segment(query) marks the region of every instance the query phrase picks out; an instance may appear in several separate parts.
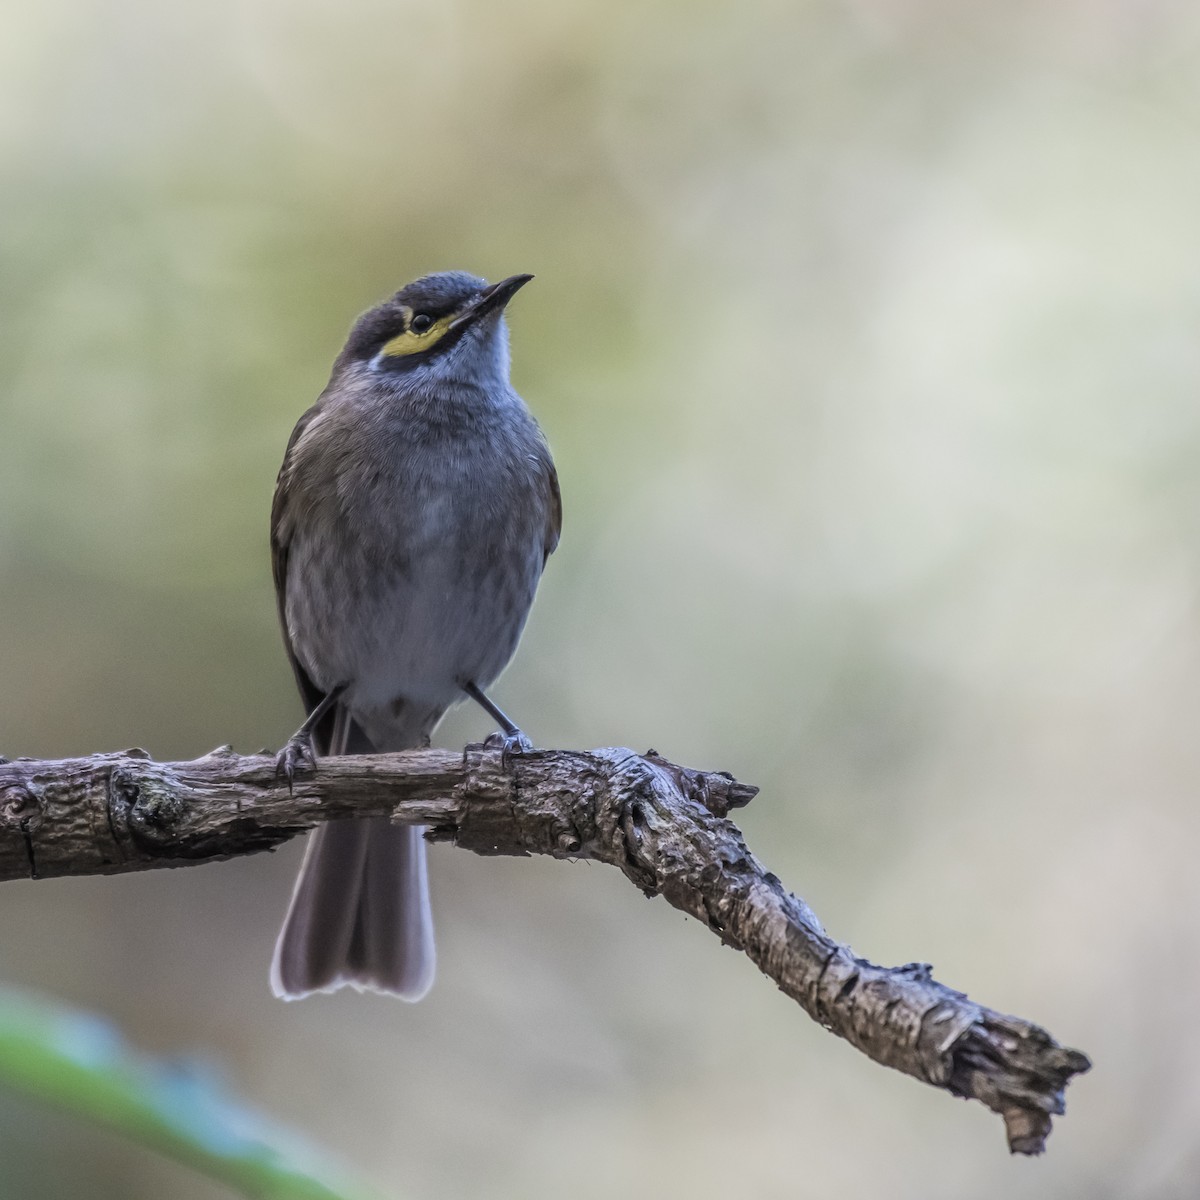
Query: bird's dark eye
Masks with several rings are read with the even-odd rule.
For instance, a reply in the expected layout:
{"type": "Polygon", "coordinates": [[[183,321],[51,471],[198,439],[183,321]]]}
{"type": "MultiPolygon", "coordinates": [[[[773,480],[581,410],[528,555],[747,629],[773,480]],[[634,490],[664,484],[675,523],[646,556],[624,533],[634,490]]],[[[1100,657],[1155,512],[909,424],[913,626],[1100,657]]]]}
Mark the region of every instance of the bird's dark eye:
{"type": "Polygon", "coordinates": [[[410,328],[412,332],[419,334],[425,333],[431,328],[434,323],[433,319],[430,315],[423,313],[418,313],[411,319],[410,328]]]}

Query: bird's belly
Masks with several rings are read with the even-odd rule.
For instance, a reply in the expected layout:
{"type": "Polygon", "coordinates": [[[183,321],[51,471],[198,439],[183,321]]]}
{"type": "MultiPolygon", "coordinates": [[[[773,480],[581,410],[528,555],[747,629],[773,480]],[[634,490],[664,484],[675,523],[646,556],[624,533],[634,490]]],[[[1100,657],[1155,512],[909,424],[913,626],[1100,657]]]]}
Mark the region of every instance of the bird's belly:
{"type": "Polygon", "coordinates": [[[389,560],[367,555],[350,539],[333,555],[311,553],[311,547],[293,544],[289,567],[287,619],[296,654],[322,690],[347,684],[346,704],[364,718],[390,709],[399,701],[431,709],[445,709],[462,698],[462,684],[470,680],[485,688],[499,675],[516,649],[540,577],[542,551],[531,529],[515,540],[509,528],[508,537],[428,540],[389,560]]]}
{"type": "Polygon", "coordinates": [[[378,615],[366,644],[362,648],[353,677],[351,706],[367,710],[384,707],[401,698],[426,704],[446,706],[462,698],[462,685],[470,680],[485,688],[499,675],[513,655],[533,599],[536,575],[522,579],[513,571],[482,573],[466,585],[456,571],[432,568],[414,585],[400,581],[381,598],[378,615]]]}

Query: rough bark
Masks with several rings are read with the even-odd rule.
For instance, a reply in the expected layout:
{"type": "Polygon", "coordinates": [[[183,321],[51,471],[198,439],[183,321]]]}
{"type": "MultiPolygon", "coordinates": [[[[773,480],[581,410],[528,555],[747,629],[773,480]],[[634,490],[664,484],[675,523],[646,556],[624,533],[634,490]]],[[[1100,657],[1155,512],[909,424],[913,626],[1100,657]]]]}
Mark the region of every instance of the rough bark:
{"type": "Polygon", "coordinates": [[[276,778],[273,756],[240,756],[225,747],[192,762],[159,763],[140,750],[62,761],[0,760],[0,880],[111,873],[206,862],[269,849],[327,819],[384,815],[399,823],[428,825],[430,839],[450,841],[478,853],[591,859],[615,865],[648,896],[658,895],[705,923],[725,944],[740,949],[813,1019],[876,1061],[958,1096],[976,1099],[1002,1116],[1013,1153],[1041,1153],[1054,1115],[1064,1113],[1064,1086],[1091,1066],[1085,1054],[1060,1046],[1044,1029],[1022,1019],[997,1013],[934,980],[927,963],[880,968],[828,936],[815,915],[751,854],[727,812],[748,802],[757,791],[725,774],[695,771],[625,749],[535,752],[504,761],[498,751],[474,745],[461,754],[435,750],[320,760],[317,772],[298,779],[292,792],[276,778]]]}

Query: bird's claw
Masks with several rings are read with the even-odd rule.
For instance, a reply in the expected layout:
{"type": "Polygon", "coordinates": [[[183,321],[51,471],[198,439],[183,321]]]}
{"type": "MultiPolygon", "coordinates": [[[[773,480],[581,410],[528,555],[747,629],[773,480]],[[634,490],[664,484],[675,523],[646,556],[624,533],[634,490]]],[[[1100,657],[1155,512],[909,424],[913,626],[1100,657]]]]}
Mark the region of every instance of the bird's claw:
{"type": "Polygon", "coordinates": [[[290,794],[293,790],[295,774],[315,769],[315,755],[311,735],[307,733],[298,733],[292,736],[276,756],[275,773],[277,778],[282,777],[286,778],[290,794]]]}
{"type": "Polygon", "coordinates": [[[499,749],[501,753],[501,764],[503,768],[507,769],[512,758],[532,752],[534,748],[530,739],[520,729],[515,729],[510,732],[496,731],[489,735],[482,744],[488,749],[499,749]]]}

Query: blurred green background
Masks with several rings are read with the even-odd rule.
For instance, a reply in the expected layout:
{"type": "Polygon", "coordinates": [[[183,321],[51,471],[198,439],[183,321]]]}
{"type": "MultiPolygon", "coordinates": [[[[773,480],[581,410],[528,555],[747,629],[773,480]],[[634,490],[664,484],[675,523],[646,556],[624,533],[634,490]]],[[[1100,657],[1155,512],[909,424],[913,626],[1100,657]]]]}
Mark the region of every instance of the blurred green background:
{"type": "MultiPolygon", "coordinates": [[[[303,847],[223,865],[121,878],[5,885],[0,901],[0,978],[112,1017],[144,1051],[211,1057],[244,1099],[315,1139],[396,1198],[612,1196],[1186,1197],[1200,1172],[1200,878],[1196,870],[1200,593],[1200,10],[1183,0],[622,4],[279,0],[163,6],[140,0],[6,0],[0,44],[0,751],[53,757],[140,745],[165,758],[281,744],[301,713],[275,624],[265,528],[274,476],[292,423],[319,391],[353,316],[411,277],[434,268],[539,276],[513,306],[514,380],[547,429],[562,475],[566,522],[519,655],[495,694],[542,746],[647,745],[763,786],[742,820],[752,847],[860,952],[880,961],[932,960],[940,978],[988,1004],[1035,1019],[1094,1057],[1041,1161],[1009,1160],[997,1118],[873,1066],[809,1022],[744,960],[606,868],[431,851],[441,974],[419,1007],[348,994],[286,1006],[270,999],[266,967],[303,847]]],[[[226,1192],[114,1137],[0,1093],[0,1160],[6,1196],[211,1199],[226,1192]]],[[[453,746],[488,732],[479,714],[459,711],[437,737],[453,746]]]]}

